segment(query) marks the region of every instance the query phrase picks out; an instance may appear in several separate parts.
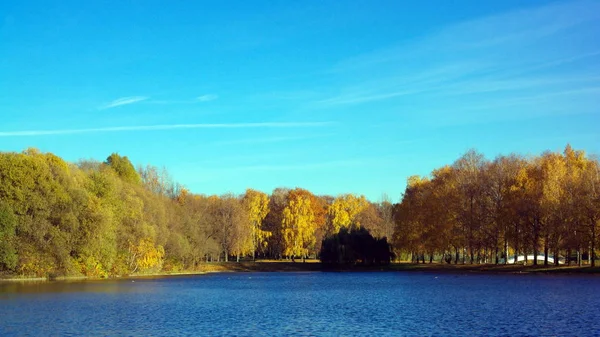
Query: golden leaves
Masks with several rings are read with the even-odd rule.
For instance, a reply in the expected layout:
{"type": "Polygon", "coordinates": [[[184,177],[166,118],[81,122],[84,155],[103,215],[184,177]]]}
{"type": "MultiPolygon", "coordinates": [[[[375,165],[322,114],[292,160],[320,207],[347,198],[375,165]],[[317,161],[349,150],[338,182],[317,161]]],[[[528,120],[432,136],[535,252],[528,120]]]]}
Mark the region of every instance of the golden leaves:
{"type": "Polygon", "coordinates": [[[283,211],[282,229],[285,246],[284,255],[291,256],[304,256],[308,255],[309,249],[315,242],[315,238],[314,234],[316,230],[315,216],[310,197],[304,194],[291,194],[287,205],[283,211]]]}
{"type": "Polygon", "coordinates": [[[361,225],[357,217],[360,213],[368,207],[368,202],[364,196],[357,196],[349,194],[338,196],[329,207],[328,211],[329,219],[329,229],[332,234],[338,234],[341,228],[351,228],[349,227],[357,228],[361,226],[361,225]]]}

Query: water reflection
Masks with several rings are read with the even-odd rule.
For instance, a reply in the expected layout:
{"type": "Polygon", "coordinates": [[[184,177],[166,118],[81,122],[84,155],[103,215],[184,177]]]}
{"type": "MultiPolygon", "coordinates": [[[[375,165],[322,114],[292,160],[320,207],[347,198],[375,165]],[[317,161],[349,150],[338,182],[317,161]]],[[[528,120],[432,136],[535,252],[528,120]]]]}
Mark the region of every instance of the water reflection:
{"type": "Polygon", "coordinates": [[[35,294],[42,295],[64,293],[117,293],[140,292],[148,292],[155,291],[154,287],[144,286],[143,287],[135,286],[135,282],[141,283],[155,280],[149,279],[142,280],[86,280],[42,281],[4,282],[0,283],[0,298],[5,298],[12,295],[27,295],[35,294]]]}

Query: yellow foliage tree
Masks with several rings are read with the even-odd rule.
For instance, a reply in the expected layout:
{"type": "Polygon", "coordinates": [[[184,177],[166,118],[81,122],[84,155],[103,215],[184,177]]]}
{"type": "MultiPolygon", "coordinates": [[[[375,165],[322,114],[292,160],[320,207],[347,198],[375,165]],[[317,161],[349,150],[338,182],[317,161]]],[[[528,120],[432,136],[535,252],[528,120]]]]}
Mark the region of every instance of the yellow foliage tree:
{"type": "Polygon", "coordinates": [[[291,256],[293,262],[295,256],[302,256],[304,260],[308,254],[310,247],[315,244],[315,236],[314,234],[316,229],[315,216],[311,203],[310,196],[303,194],[292,194],[287,205],[283,211],[282,228],[284,243],[284,255],[291,256]]]}
{"type": "Polygon", "coordinates": [[[346,194],[337,197],[329,207],[328,211],[329,219],[329,226],[330,234],[338,234],[341,228],[349,228],[354,225],[357,229],[361,225],[357,216],[370,205],[364,196],[356,196],[352,194],[346,194]]]}
{"type": "Polygon", "coordinates": [[[247,189],[243,201],[245,207],[248,213],[251,227],[252,245],[252,249],[253,259],[256,260],[256,251],[259,246],[266,247],[268,238],[271,237],[272,233],[261,229],[262,222],[269,212],[269,196],[262,192],[251,189],[247,189]]]}
{"type": "Polygon", "coordinates": [[[140,239],[138,246],[132,243],[131,243],[129,248],[130,258],[129,262],[132,274],[138,271],[142,272],[154,269],[160,269],[162,266],[165,253],[164,248],[160,245],[156,245],[150,238],[140,239]]]}

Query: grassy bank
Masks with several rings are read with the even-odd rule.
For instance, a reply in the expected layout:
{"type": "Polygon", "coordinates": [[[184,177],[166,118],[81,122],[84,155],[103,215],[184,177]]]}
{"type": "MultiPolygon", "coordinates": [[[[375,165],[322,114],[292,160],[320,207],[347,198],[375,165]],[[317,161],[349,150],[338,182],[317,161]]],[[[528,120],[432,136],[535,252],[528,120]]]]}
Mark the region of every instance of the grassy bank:
{"type": "Polygon", "coordinates": [[[491,264],[479,265],[460,264],[456,265],[452,264],[440,264],[436,263],[430,264],[396,263],[387,267],[387,269],[395,271],[414,271],[437,272],[462,273],[513,273],[520,274],[524,273],[533,274],[537,273],[558,274],[596,274],[600,275],[600,267],[578,266],[547,266],[540,265],[536,266],[530,265],[526,266],[522,265],[495,265],[491,264]]]}
{"type": "Polygon", "coordinates": [[[409,272],[467,273],[508,273],[521,274],[525,273],[530,274],[538,273],[557,274],[596,274],[600,275],[600,267],[576,266],[549,266],[499,265],[487,264],[483,265],[441,264],[437,263],[429,264],[397,263],[393,263],[387,266],[335,266],[335,267],[323,265],[317,260],[307,260],[305,263],[300,261],[295,262],[274,260],[262,260],[255,262],[235,262],[207,263],[199,265],[197,270],[180,273],[163,273],[159,275],[188,274],[198,274],[220,272],[298,272],[321,271],[338,271],[342,272],[361,271],[409,272]]]}
{"type": "MultiPolygon", "coordinates": [[[[531,274],[591,274],[600,275],[600,267],[557,266],[551,266],[493,265],[489,264],[485,265],[454,265],[434,263],[430,264],[396,263],[386,266],[348,266],[338,267],[324,266],[317,260],[312,260],[292,262],[287,261],[263,260],[255,262],[232,262],[206,263],[199,265],[196,269],[176,272],[165,272],[146,274],[133,274],[114,278],[166,277],[167,276],[198,275],[210,273],[243,272],[300,272],[333,271],[343,272],[360,271],[411,272],[454,273],[488,273],[531,274]]],[[[65,281],[88,280],[93,278],[77,276],[39,277],[32,277],[12,275],[0,275],[0,282],[51,281],[49,280],[65,281]]]]}

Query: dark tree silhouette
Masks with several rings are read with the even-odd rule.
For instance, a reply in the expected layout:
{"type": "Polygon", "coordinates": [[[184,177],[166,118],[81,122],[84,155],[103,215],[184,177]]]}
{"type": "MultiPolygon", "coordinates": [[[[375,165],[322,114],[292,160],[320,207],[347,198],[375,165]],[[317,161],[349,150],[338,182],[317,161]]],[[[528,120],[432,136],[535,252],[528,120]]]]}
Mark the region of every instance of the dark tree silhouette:
{"type": "Polygon", "coordinates": [[[323,240],[320,255],[321,262],[327,264],[339,264],[354,265],[358,264],[365,265],[385,265],[389,264],[393,256],[390,246],[387,241],[387,238],[374,238],[365,227],[359,227],[361,228],[348,230],[347,228],[342,228],[339,233],[328,237],[323,240]]]}

